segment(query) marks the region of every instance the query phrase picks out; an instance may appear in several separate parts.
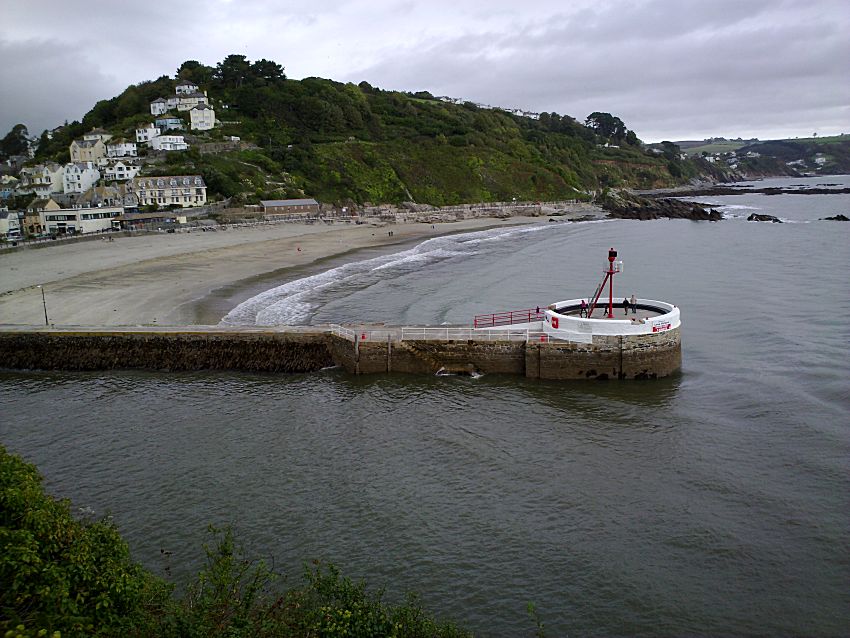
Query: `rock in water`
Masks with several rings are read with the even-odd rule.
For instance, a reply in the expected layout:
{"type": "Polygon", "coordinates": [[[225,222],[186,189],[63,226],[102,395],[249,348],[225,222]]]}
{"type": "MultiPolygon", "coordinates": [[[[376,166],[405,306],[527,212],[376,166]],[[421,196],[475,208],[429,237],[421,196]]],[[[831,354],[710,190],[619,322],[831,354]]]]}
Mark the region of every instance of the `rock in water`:
{"type": "Polygon", "coordinates": [[[774,223],[783,223],[780,219],[774,216],[765,214],[758,214],[752,213],[747,219],[747,221],[771,222],[774,223]]]}
{"type": "Polygon", "coordinates": [[[610,218],[649,220],[662,218],[681,219],[687,219],[701,221],[718,221],[722,219],[722,215],[716,210],[708,209],[697,203],[668,198],[653,199],[622,192],[609,195],[601,202],[602,207],[607,210],[610,218]]]}
{"type": "Polygon", "coordinates": [[[850,221],[850,218],[842,214],[840,214],[830,217],[823,218],[823,220],[836,221],[850,221]]]}

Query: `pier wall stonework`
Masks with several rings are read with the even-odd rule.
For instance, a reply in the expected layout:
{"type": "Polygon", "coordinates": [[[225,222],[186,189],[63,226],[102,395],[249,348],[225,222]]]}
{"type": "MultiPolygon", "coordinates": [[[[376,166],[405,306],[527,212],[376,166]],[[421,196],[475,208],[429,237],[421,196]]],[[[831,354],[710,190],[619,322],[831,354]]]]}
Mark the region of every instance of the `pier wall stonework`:
{"type": "Polygon", "coordinates": [[[219,334],[180,332],[174,333],[102,332],[7,333],[0,335],[0,367],[18,369],[84,370],[139,369],[174,371],[207,370],[236,370],[252,372],[308,372],[335,365],[324,335],[290,333],[276,334],[219,334]]]}
{"type": "Polygon", "coordinates": [[[234,370],[252,372],[309,372],[336,365],[353,374],[401,373],[433,374],[441,370],[450,373],[510,374],[551,380],[592,379],[644,379],[668,376],[681,367],[681,345],[679,328],[653,334],[594,337],[594,343],[502,341],[350,341],[319,328],[315,330],[252,332],[183,329],[139,331],[93,330],[89,331],[45,330],[0,332],[0,368],[23,369],[86,370],[139,369],[174,371],[199,370],[234,370]]]}

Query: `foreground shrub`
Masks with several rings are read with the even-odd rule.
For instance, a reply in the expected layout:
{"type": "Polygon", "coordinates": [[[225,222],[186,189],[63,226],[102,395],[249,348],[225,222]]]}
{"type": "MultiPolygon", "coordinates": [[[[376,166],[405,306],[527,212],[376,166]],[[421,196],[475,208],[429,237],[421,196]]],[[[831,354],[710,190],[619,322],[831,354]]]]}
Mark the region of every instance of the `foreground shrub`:
{"type": "Polygon", "coordinates": [[[81,522],[73,519],[68,500],[56,500],[44,493],[41,477],[34,466],[7,452],[0,445],[0,630],[5,631],[24,625],[27,633],[60,631],[63,636],[90,635],[97,633],[118,633],[140,626],[149,606],[159,607],[169,594],[167,586],[130,560],[128,546],[121,538],[114,524],[107,520],[81,522]]]}
{"type": "Polygon", "coordinates": [[[206,564],[180,598],[171,596],[175,588],[131,561],[128,547],[110,520],[78,521],[71,514],[69,502],[47,496],[36,468],[0,447],[0,636],[18,637],[47,636],[160,636],[164,638],[249,637],[295,636],[342,637],[452,638],[470,635],[451,624],[440,624],[426,615],[412,594],[403,605],[385,604],[382,591],[370,594],[363,583],[344,578],[334,566],[316,563],[305,569],[305,585],[287,590],[278,587],[278,577],[261,562],[249,560],[236,545],[232,530],[210,528],[212,542],[204,545],[206,564]]]}

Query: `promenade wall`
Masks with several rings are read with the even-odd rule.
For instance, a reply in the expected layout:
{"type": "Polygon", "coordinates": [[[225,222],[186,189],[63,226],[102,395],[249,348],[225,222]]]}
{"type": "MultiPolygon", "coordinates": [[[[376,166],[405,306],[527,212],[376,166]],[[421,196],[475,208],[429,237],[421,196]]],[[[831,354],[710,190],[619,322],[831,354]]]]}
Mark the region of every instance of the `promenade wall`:
{"type": "Polygon", "coordinates": [[[170,371],[209,370],[285,373],[313,372],[331,366],[340,366],[352,374],[401,373],[508,374],[552,380],[594,379],[647,379],[668,376],[681,367],[681,342],[678,328],[655,334],[608,336],[593,336],[593,343],[516,341],[412,340],[361,341],[348,339],[322,329],[289,331],[194,330],[177,328],[169,330],[52,330],[44,329],[0,331],[0,369],[88,370],[138,369],[170,371]]]}

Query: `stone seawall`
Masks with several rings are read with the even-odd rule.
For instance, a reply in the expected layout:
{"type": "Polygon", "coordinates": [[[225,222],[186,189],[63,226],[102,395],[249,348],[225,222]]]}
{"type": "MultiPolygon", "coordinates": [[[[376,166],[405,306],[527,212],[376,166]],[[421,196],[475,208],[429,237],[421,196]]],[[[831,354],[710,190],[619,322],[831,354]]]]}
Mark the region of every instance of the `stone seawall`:
{"type": "Polygon", "coordinates": [[[174,371],[197,370],[229,370],[253,372],[309,372],[336,365],[353,374],[399,373],[432,374],[442,371],[453,373],[513,374],[534,378],[558,380],[587,379],[644,379],[668,376],[681,367],[681,344],[679,328],[656,334],[620,336],[596,336],[593,343],[458,340],[450,341],[350,341],[320,327],[312,328],[272,329],[265,331],[208,328],[204,329],[62,330],[26,330],[0,331],[0,369],[90,370],[135,369],[174,371]]]}
{"type": "Polygon", "coordinates": [[[433,374],[441,371],[452,373],[514,374],[534,378],[558,380],[587,379],[648,379],[668,376],[681,368],[681,352],[680,329],[675,329],[653,334],[618,336],[595,336],[593,344],[561,342],[487,341],[427,341],[407,340],[402,342],[362,341],[356,344],[334,336],[332,349],[335,361],[353,374],[396,372],[420,374],[433,374]]]}
{"type": "Polygon", "coordinates": [[[173,371],[202,370],[233,370],[255,372],[309,372],[335,365],[324,334],[275,333],[249,334],[176,332],[172,333],[120,332],[99,331],[95,332],[20,332],[0,334],[0,367],[18,369],[85,370],[138,369],[173,371]]]}

